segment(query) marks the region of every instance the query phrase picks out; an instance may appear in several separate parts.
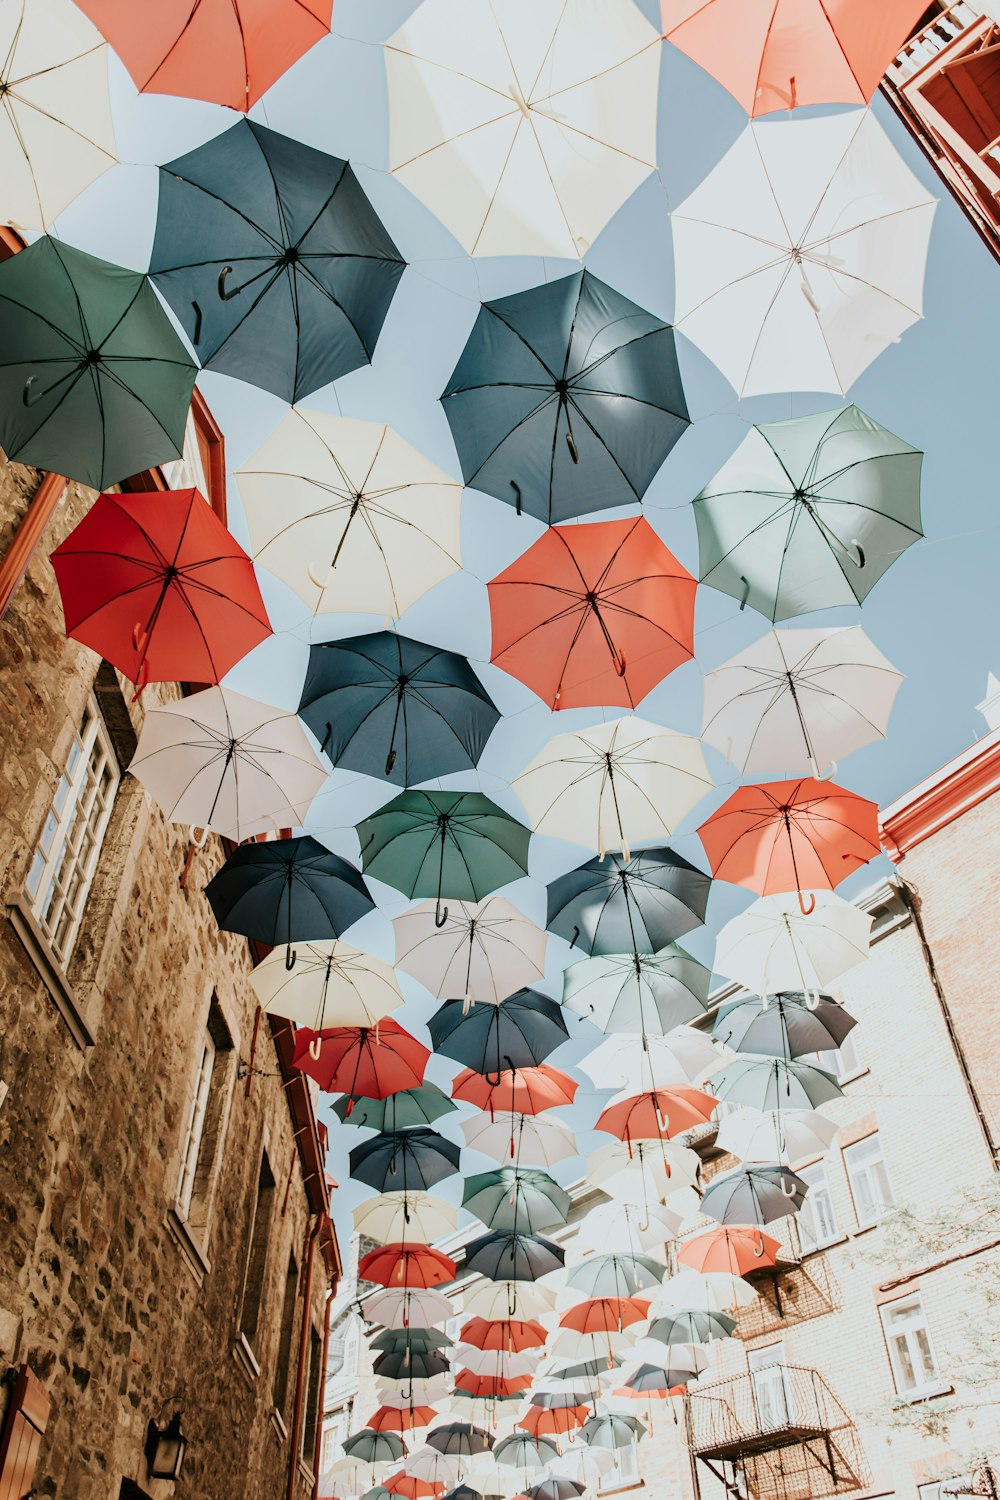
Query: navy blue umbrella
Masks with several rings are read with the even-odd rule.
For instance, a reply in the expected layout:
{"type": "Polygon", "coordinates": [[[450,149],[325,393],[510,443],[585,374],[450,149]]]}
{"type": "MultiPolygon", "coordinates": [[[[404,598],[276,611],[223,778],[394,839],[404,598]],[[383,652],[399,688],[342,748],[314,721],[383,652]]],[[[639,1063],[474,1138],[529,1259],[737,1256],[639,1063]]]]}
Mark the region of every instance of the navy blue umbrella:
{"type": "Polygon", "coordinates": [[[542,1237],[506,1230],[485,1235],[469,1242],[466,1248],[464,1269],[495,1281],[534,1281],[543,1275],[558,1269],[564,1264],[565,1252],[561,1247],[542,1237]]]}
{"type": "Polygon", "coordinates": [[[381,1192],[400,1192],[408,1194],[425,1190],[459,1170],[460,1150],[458,1145],[425,1126],[404,1131],[380,1134],[356,1147],[349,1153],[350,1177],[381,1192]]]}
{"type": "Polygon", "coordinates": [[[497,1005],[483,1004],[469,1008],[468,1002],[460,999],[446,1001],[427,1021],[434,1050],[498,1082],[501,1071],[537,1066],[568,1037],[562,1006],[550,998],[530,988],[523,988],[497,1005]]]}
{"type": "Polygon", "coordinates": [[[656,953],[704,922],[711,882],[709,877],[667,846],[640,850],[627,859],[619,852],[596,857],[553,882],[548,888],[547,928],[590,954],[656,953]]]}
{"type": "Polygon", "coordinates": [[[501,714],[464,656],[387,631],[313,645],[298,711],[335,764],[409,786],[456,771],[475,767],[501,714]]]}
{"type": "Polygon", "coordinates": [[[689,422],[672,329],[585,270],[559,280],[484,305],[441,400],[454,437],[466,483],[548,523],[638,501],[689,422]]]}
{"type": "Polygon", "coordinates": [[[149,272],[190,338],[203,366],[249,382],[292,402],[369,362],[405,264],[346,161],[330,156],[246,119],[160,170],[159,206],[149,272]]]}

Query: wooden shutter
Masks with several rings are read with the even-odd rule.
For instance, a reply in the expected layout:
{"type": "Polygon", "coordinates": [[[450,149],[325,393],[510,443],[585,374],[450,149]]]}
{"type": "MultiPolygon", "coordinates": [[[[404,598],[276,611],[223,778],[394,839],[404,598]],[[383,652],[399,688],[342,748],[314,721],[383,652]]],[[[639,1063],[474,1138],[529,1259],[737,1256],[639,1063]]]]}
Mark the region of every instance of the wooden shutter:
{"type": "Polygon", "coordinates": [[[45,1386],[26,1365],[22,1365],[18,1373],[11,1402],[0,1438],[0,1500],[24,1500],[33,1490],[34,1475],[42,1439],[48,1420],[51,1402],[45,1386]]]}

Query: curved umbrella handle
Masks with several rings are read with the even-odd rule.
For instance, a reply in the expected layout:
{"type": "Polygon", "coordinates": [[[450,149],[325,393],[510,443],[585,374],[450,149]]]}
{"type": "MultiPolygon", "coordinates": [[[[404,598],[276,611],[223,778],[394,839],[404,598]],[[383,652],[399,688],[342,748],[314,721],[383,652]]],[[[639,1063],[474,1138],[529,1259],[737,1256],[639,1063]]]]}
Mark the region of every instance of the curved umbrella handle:
{"type": "Polygon", "coordinates": [[[149,640],[148,630],[138,621],[133,625],[132,636],[132,641],[133,649],[138,653],[144,652],[149,640]]]}
{"type": "Polygon", "coordinates": [[[285,967],[288,972],[291,972],[295,965],[297,958],[297,952],[291,948],[290,944],[286,946],[285,967]]]}
{"type": "Polygon", "coordinates": [[[579,451],[572,430],[568,428],[565,436],[566,442],[572,461],[576,466],[580,462],[579,451]]]}
{"type": "Polygon", "coordinates": [[[322,1051],[322,1038],[316,1035],[309,1043],[308,1051],[310,1058],[314,1061],[319,1061],[322,1051]]]}
{"type": "Polygon", "coordinates": [[[324,737],[320,745],[320,753],[322,754],[327,752],[329,744],[333,735],[333,730],[331,722],[327,720],[324,737]]]}
{"type": "Polygon", "coordinates": [[[783,1175],[779,1180],[779,1184],[782,1195],[787,1199],[793,1199],[796,1195],[796,1189],[794,1184],[789,1182],[783,1175]]]}
{"type": "Polygon", "coordinates": [[[189,830],[190,843],[198,850],[205,848],[210,831],[208,827],[199,827],[196,825],[190,825],[189,830]]]}
{"type": "Polygon", "coordinates": [[[519,485],[515,481],[511,480],[510,485],[515,495],[515,509],[518,516],[522,516],[522,493],[519,485]]]}
{"type": "Polygon", "coordinates": [[[393,748],[387,756],[384,769],[384,773],[387,778],[391,775],[395,765],[397,757],[397,752],[393,748]]]}
{"type": "Polygon", "coordinates": [[[828,781],[834,779],[837,773],[838,765],[838,761],[832,761],[829,769],[825,772],[819,774],[817,778],[821,781],[828,781]]]}
{"type": "Polygon", "coordinates": [[[45,393],[42,389],[34,392],[32,388],[36,385],[38,376],[30,375],[25,381],[22,393],[22,402],[25,407],[29,408],[34,405],[43,398],[45,393]]]}
{"type": "Polygon", "coordinates": [[[866,556],[863,548],[857,538],[851,538],[851,545],[857,552],[856,564],[858,568],[863,570],[866,566],[866,556]]]}
{"type": "Polygon", "coordinates": [[[626,659],[624,653],[619,653],[615,658],[614,664],[616,673],[620,678],[624,678],[627,667],[626,659]]]}
{"type": "Polygon", "coordinates": [[[482,1075],[487,1083],[488,1087],[492,1089],[499,1087],[501,1080],[501,1072],[499,1069],[495,1076],[487,1072],[482,1075]]]}
{"type": "Polygon", "coordinates": [[[442,906],[440,899],[437,902],[435,912],[435,928],[442,928],[448,920],[449,910],[448,906],[442,906]]]}
{"type": "Polygon", "coordinates": [[[333,566],[328,569],[324,578],[321,578],[312,564],[309,564],[306,571],[309,579],[317,589],[324,591],[328,588],[332,580],[334,571],[333,566]]]}
{"type": "Polygon", "coordinates": [[[230,265],[225,265],[220,271],[218,279],[218,290],[221,300],[226,301],[231,300],[239,294],[242,288],[238,287],[231,291],[227,291],[226,286],[226,279],[232,273],[233,267],[230,265]]]}
{"type": "Polygon", "coordinates": [[[744,584],[744,590],[741,598],[739,608],[742,613],[745,609],[749,600],[750,588],[750,582],[745,576],[741,575],[740,581],[744,584]]]}
{"type": "Polygon", "coordinates": [[[803,897],[803,893],[800,889],[797,893],[799,905],[802,913],[805,917],[811,915],[816,905],[816,897],[815,893],[810,893],[809,898],[809,904],[807,905],[803,897]]]}

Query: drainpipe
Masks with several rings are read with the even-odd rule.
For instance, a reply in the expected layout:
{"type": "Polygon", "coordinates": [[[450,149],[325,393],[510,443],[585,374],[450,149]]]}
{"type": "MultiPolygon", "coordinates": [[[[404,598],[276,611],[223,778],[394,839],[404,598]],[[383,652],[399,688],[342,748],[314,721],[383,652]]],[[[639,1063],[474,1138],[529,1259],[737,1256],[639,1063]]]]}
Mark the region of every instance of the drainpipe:
{"type": "Polygon", "coordinates": [[[313,1274],[316,1248],[319,1234],[324,1218],[324,1214],[317,1214],[307,1231],[305,1255],[305,1274],[302,1292],[303,1300],[303,1310],[292,1426],[290,1437],[290,1452],[287,1491],[287,1500],[294,1500],[297,1468],[302,1427],[306,1364],[311,1326],[310,1312],[313,1274]]]}
{"type": "Polygon", "coordinates": [[[323,1434],[323,1419],[327,1378],[327,1367],[332,1308],[336,1290],[332,1285],[327,1292],[325,1309],[320,1386],[321,1395],[319,1412],[317,1416],[313,1462],[314,1483],[312,1493],[312,1500],[318,1500],[318,1494],[323,1434]]]}

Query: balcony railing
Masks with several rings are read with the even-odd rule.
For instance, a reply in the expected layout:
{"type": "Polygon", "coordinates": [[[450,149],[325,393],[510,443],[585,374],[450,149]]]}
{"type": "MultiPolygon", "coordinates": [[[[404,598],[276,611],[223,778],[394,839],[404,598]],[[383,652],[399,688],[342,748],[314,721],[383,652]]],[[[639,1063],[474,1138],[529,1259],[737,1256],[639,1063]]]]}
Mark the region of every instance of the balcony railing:
{"type": "Polygon", "coordinates": [[[932,60],[981,17],[982,11],[967,0],[960,1],[946,9],[924,28],[909,39],[887,71],[887,78],[899,87],[932,60]]]}
{"type": "Polygon", "coordinates": [[[790,1365],[776,1364],[708,1386],[692,1388],[689,1395],[692,1450],[700,1456],[729,1459],[757,1451],[785,1446],[851,1425],[851,1419],[816,1370],[790,1365]]]}

